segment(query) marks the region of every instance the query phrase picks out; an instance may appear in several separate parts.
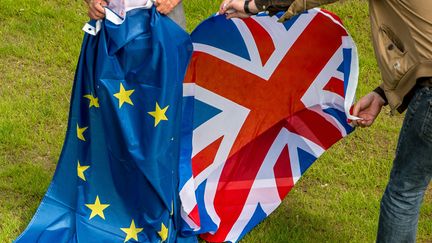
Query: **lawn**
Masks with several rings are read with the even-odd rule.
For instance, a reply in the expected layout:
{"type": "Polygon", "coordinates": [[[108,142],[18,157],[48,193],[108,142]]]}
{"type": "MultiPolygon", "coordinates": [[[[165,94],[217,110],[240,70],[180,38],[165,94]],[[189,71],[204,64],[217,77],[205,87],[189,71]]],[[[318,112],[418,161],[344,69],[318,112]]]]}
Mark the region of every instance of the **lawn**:
{"type": "MultiPolygon", "coordinates": [[[[72,83],[83,34],[81,28],[87,19],[84,1],[34,0],[1,0],[0,7],[0,242],[11,242],[24,230],[42,199],[53,175],[65,135],[72,83]]],[[[374,242],[376,232],[380,198],[387,182],[399,130],[403,119],[402,115],[390,116],[386,107],[371,129],[359,129],[326,152],[309,170],[274,213],[244,238],[243,242],[374,242]]],[[[357,43],[360,57],[360,74],[358,97],[365,94],[379,84],[380,78],[371,44],[367,0],[347,0],[327,7],[339,15],[357,43]]],[[[189,32],[205,18],[218,10],[219,0],[184,0],[189,32]]],[[[432,242],[432,189],[429,189],[422,207],[419,225],[418,242],[432,242]]]]}

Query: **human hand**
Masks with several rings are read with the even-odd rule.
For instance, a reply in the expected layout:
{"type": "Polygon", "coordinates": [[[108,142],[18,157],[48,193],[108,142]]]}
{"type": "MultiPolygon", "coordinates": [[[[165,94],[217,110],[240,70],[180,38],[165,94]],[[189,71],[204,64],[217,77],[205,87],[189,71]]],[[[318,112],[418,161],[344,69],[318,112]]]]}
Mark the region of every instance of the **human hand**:
{"type": "Polygon", "coordinates": [[[361,98],[355,105],[353,111],[353,115],[358,117],[362,119],[352,121],[353,125],[363,127],[370,127],[380,112],[385,102],[384,100],[378,93],[374,92],[370,92],[370,93],[361,98]]]}
{"type": "Polygon", "coordinates": [[[177,6],[180,1],[181,0],[156,0],[155,3],[155,4],[157,11],[161,13],[166,15],[171,12],[174,8],[176,6],[177,6]]]}
{"type": "Polygon", "coordinates": [[[85,0],[88,6],[88,16],[92,19],[97,20],[101,19],[105,17],[105,11],[104,7],[108,5],[108,3],[104,0],[85,0]]]}
{"type": "MultiPolygon", "coordinates": [[[[245,1],[246,0],[225,0],[220,4],[219,14],[225,14],[227,18],[227,19],[234,18],[246,18],[250,16],[250,14],[245,13],[244,7],[245,1]]],[[[259,12],[258,8],[257,8],[254,0],[249,1],[249,8],[250,12],[255,14],[259,12]]]]}

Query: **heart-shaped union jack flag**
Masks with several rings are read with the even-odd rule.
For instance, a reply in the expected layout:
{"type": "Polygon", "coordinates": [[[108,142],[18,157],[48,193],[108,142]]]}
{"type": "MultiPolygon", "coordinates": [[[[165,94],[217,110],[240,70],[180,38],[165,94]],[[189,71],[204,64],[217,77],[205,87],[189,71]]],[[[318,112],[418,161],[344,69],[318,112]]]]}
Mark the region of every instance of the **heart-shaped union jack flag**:
{"type": "Polygon", "coordinates": [[[186,159],[182,160],[180,196],[182,202],[183,218],[187,225],[185,233],[198,234],[207,241],[218,242],[227,241],[236,242],[262,220],[275,210],[301,176],[320,155],[332,145],[354,130],[348,123],[349,110],[353,103],[358,75],[358,63],[355,45],[337,16],[320,9],[312,9],[284,23],[277,23],[278,16],[257,15],[247,19],[226,20],[224,16],[214,16],[200,24],[192,33],[194,51],[184,83],[185,114],[193,114],[193,127],[191,155],[192,163],[186,159]]]}

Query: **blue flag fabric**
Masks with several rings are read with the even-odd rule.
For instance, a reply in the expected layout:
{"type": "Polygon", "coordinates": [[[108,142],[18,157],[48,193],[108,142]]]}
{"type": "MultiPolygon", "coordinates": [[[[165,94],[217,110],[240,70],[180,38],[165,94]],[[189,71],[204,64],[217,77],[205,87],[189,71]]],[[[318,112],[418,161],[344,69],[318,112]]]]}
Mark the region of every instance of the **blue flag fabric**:
{"type": "Polygon", "coordinates": [[[192,45],[188,34],[167,17],[159,15],[155,8],[130,10],[122,24],[117,25],[107,20],[103,20],[100,32],[95,36],[85,34],[74,83],[67,133],[62,153],[52,182],[29,226],[15,242],[125,242],[129,241],[150,242],[197,242],[195,237],[183,238],[179,235],[180,221],[178,190],[178,165],[179,161],[182,112],[182,82],[192,51],[192,45]]]}

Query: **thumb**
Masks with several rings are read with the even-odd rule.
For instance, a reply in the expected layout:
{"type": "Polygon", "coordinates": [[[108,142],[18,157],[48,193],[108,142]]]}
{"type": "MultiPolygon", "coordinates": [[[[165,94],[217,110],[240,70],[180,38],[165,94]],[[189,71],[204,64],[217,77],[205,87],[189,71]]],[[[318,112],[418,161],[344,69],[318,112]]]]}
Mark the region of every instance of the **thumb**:
{"type": "Polygon", "coordinates": [[[358,117],[358,115],[362,107],[361,102],[362,104],[361,100],[359,101],[354,105],[353,110],[353,114],[351,115],[356,116],[358,117]]]}
{"type": "Polygon", "coordinates": [[[226,12],[229,8],[228,8],[230,3],[231,2],[226,0],[222,2],[220,6],[219,13],[220,14],[225,14],[226,12]]]}

